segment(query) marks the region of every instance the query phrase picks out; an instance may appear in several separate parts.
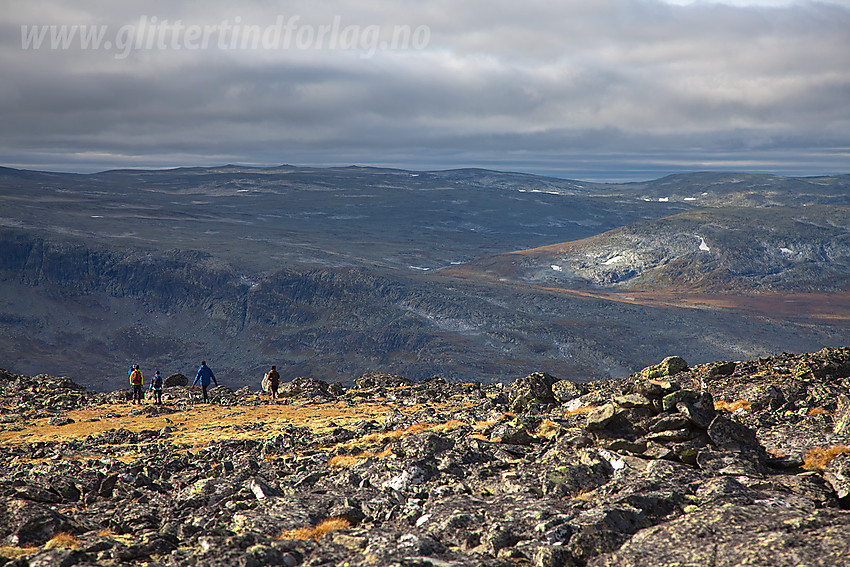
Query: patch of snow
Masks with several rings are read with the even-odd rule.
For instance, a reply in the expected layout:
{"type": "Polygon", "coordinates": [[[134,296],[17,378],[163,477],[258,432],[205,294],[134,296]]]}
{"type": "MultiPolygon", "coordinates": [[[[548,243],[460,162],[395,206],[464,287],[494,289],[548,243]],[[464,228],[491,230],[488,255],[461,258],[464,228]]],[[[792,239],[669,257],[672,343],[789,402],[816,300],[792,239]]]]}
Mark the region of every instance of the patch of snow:
{"type": "Polygon", "coordinates": [[[704,251],[710,251],[710,248],[706,243],[703,237],[697,236],[700,240],[699,250],[704,251]]]}
{"type": "Polygon", "coordinates": [[[105,218],[101,215],[91,215],[91,218],[105,218]]]}
{"type": "Polygon", "coordinates": [[[550,265],[551,269],[555,271],[560,272],[563,270],[561,266],[555,265],[550,265]]]}
{"type": "Polygon", "coordinates": [[[682,200],[687,201],[695,201],[698,199],[694,197],[686,197],[682,200]]]}
{"type": "Polygon", "coordinates": [[[783,247],[781,247],[780,250],[783,254],[792,254],[794,253],[791,249],[783,247]]]}
{"type": "Polygon", "coordinates": [[[611,265],[618,262],[622,261],[624,258],[622,255],[618,255],[612,258],[602,263],[604,264],[602,265],[611,265]]]}
{"type": "Polygon", "coordinates": [[[598,449],[598,453],[604,458],[608,461],[612,468],[615,472],[625,468],[625,461],[617,455],[604,449],[598,449]]]}
{"type": "Polygon", "coordinates": [[[669,197],[660,197],[662,198],[658,198],[658,202],[669,202],[669,197]]]}
{"type": "Polygon", "coordinates": [[[239,193],[242,193],[249,192],[252,190],[245,189],[241,189],[236,191],[239,193]]]}
{"type": "Polygon", "coordinates": [[[649,198],[647,198],[642,199],[646,202],[650,202],[653,200],[649,198]]]}
{"type": "Polygon", "coordinates": [[[430,269],[431,268],[409,265],[411,266],[408,266],[409,269],[421,271],[429,271],[430,269]]]}

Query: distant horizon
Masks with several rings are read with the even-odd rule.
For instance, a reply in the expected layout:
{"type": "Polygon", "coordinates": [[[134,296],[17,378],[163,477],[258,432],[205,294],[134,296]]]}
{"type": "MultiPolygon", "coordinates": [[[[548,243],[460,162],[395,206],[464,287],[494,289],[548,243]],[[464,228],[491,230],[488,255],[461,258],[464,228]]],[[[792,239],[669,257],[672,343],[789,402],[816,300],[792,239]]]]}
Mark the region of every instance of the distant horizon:
{"type": "Polygon", "coordinates": [[[557,170],[540,169],[536,170],[528,170],[499,167],[495,164],[487,165],[456,165],[440,167],[411,167],[382,163],[331,163],[309,164],[284,162],[273,164],[264,164],[231,162],[212,164],[155,165],[118,165],[102,168],[89,167],[76,169],[55,167],[35,167],[19,164],[0,164],[0,166],[12,169],[45,173],[91,175],[115,171],[163,171],[194,168],[209,169],[228,167],[260,169],[271,169],[283,167],[329,169],[356,167],[405,171],[420,173],[473,169],[503,173],[538,176],[571,181],[611,184],[641,183],[675,175],[700,174],[725,174],[770,175],[791,178],[811,178],[840,176],[850,174],[850,168],[844,171],[782,171],[763,169],[734,169],[706,168],[657,170],[645,171],[642,175],[631,177],[625,172],[613,175],[610,171],[605,172],[597,171],[584,176],[559,174],[557,170]]]}

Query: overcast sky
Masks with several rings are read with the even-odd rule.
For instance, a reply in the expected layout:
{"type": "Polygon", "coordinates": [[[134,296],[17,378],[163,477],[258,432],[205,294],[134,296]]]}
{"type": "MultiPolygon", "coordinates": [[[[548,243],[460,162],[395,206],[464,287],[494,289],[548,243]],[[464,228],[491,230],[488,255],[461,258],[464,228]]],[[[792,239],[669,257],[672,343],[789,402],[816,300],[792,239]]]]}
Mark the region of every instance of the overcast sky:
{"type": "Polygon", "coordinates": [[[393,0],[261,1],[81,1],[3,0],[0,30],[0,164],[14,167],[85,172],[122,167],[240,164],[261,165],[372,165],[420,169],[481,167],[592,180],[636,180],[693,170],[734,170],[799,175],[850,173],[850,1],[737,0],[692,2],[681,0],[393,0]]]}

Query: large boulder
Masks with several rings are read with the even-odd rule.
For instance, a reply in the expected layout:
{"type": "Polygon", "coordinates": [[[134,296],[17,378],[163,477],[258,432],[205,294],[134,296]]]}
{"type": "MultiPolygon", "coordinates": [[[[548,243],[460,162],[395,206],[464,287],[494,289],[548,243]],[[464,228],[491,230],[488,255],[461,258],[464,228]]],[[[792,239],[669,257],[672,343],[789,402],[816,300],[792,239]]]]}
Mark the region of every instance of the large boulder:
{"type": "Polygon", "coordinates": [[[278,390],[278,395],[283,397],[314,398],[323,398],[332,399],[341,393],[339,385],[335,384],[330,384],[322,380],[308,377],[299,377],[289,382],[281,383],[278,390]]]}
{"type": "Polygon", "coordinates": [[[688,365],[685,360],[677,356],[672,356],[664,359],[659,363],[645,368],[640,372],[641,377],[648,379],[656,379],[668,376],[672,376],[679,372],[684,371],[688,369],[688,365]]]}
{"type": "Polygon", "coordinates": [[[403,376],[379,372],[369,372],[355,379],[355,383],[358,388],[365,389],[377,387],[400,387],[413,385],[413,381],[403,376]]]}
{"type": "Polygon", "coordinates": [[[553,391],[553,385],[559,381],[556,377],[550,375],[543,372],[536,372],[516,380],[511,386],[509,392],[509,404],[512,410],[518,412],[527,411],[533,404],[546,405],[557,403],[553,391]]]}
{"type": "Polygon", "coordinates": [[[174,373],[166,378],[163,383],[164,387],[187,386],[189,382],[188,378],[184,375],[180,373],[174,373]]]}

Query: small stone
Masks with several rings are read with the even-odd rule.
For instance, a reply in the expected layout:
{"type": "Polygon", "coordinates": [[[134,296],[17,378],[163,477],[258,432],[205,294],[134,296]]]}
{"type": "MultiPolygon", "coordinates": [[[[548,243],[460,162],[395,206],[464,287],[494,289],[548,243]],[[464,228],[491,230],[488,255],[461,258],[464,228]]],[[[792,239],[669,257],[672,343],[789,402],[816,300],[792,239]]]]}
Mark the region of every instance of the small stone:
{"type": "Polygon", "coordinates": [[[616,405],[622,408],[652,407],[651,400],[645,396],[640,394],[628,394],[630,395],[615,396],[613,400],[616,405]]]}

